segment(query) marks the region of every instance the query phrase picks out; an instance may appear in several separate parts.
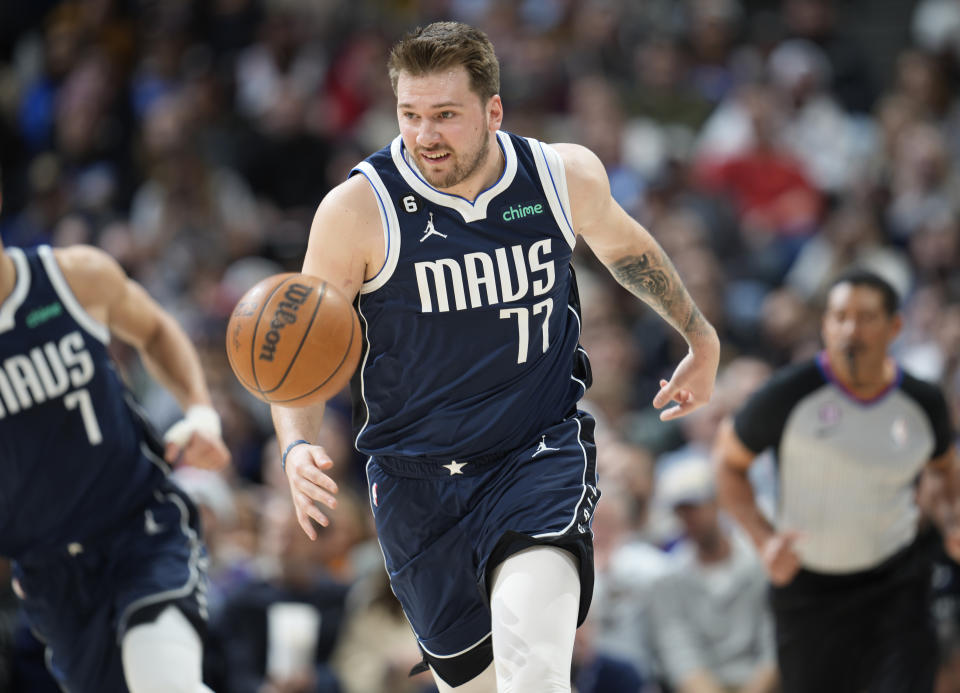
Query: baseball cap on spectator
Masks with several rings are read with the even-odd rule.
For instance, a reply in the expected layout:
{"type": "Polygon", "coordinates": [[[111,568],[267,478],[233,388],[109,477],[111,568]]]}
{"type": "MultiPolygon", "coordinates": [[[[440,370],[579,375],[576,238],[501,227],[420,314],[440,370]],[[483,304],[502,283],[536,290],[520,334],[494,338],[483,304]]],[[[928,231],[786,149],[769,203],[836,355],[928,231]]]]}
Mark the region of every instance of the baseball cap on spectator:
{"type": "Polygon", "coordinates": [[[829,83],[831,75],[831,67],[828,59],[822,50],[813,42],[802,39],[790,39],[780,44],[771,54],[768,60],[768,67],[771,80],[778,88],[790,90],[794,89],[808,80],[813,88],[823,88],[829,83]]]}
{"type": "Polygon", "coordinates": [[[705,456],[697,455],[678,460],[664,470],[657,482],[657,492],[665,505],[672,508],[684,504],[697,505],[714,499],[716,494],[713,472],[710,462],[705,456]]]}

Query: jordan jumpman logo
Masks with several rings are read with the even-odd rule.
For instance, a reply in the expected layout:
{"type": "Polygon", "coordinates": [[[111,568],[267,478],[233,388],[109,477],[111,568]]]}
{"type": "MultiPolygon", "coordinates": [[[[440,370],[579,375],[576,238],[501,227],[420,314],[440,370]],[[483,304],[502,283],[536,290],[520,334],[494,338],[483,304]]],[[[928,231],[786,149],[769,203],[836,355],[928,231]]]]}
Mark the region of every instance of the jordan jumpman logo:
{"type": "Polygon", "coordinates": [[[444,238],[447,238],[446,234],[441,233],[437,231],[434,225],[433,220],[433,214],[431,211],[429,214],[429,219],[423,236],[420,240],[421,244],[428,236],[437,235],[444,238]]]}
{"type": "Polygon", "coordinates": [[[533,453],[530,458],[536,457],[538,454],[549,451],[556,451],[559,449],[551,447],[548,447],[545,442],[545,435],[542,437],[537,449],[533,453]]]}

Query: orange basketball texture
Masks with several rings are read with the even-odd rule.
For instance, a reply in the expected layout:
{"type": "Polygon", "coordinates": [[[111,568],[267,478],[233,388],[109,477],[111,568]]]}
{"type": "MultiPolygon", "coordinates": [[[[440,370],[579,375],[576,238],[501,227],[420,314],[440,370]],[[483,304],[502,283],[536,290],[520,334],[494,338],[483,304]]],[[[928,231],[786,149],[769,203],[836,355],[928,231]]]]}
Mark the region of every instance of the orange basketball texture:
{"type": "Polygon", "coordinates": [[[361,333],[358,318],[347,298],[323,279],[294,272],[270,276],[254,285],[237,303],[227,326],[226,348],[230,364],[240,383],[258,398],[269,403],[292,407],[307,406],[330,398],[345,386],[357,367],[361,350],[361,333]]]}

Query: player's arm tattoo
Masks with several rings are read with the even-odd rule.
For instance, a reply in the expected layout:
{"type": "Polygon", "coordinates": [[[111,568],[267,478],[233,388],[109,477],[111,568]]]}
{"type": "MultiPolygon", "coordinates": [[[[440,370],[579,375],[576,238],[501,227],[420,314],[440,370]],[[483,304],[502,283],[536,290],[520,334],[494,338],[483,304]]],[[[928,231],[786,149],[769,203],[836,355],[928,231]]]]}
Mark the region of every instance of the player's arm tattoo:
{"type": "Polygon", "coordinates": [[[612,271],[618,282],[649,305],[674,327],[691,340],[695,340],[710,333],[711,329],[708,323],[689,295],[671,261],[658,247],[654,252],[628,256],[621,258],[612,265],[612,271]]]}

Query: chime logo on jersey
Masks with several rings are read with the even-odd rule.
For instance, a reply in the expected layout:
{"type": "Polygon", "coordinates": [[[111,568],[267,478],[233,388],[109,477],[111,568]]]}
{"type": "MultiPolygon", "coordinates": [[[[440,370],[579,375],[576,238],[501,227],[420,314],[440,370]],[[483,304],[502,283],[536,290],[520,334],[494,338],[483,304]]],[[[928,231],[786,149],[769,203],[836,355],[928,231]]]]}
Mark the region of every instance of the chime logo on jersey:
{"type": "Polygon", "coordinates": [[[26,318],[26,326],[31,329],[62,314],[63,308],[59,302],[55,302],[48,305],[40,307],[30,312],[26,318]]]}
{"type": "Polygon", "coordinates": [[[66,394],[71,387],[75,389],[82,387],[91,380],[94,374],[94,362],[79,331],[74,331],[55,341],[51,341],[33,348],[28,353],[9,356],[0,365],[0,419],[66,394]]]}
{"type": "Polygon", "coordinates": [[[553,286],[555,279],[554,261],[550,259],[552,238],[538,241],[526,249],[521,245],[495,249],[493,253],[481,252],[468,253],[459,258],[445,258],[414,263],[421,304],[422,313],[451,311],[450,298],[452,294],[453,309],[457,311],[514,302],[526,298],[531,291],[533,296],[547,294],[553,286]]]}
{"type": "Polygon", "coordinates": [[[506,222],[523,219],[530,216],[541,215],[544,211],[544,206],[542,202],[532,202],[528,203],[523,203],[504,208],[501,214],[501,218],[506,222]]]}

